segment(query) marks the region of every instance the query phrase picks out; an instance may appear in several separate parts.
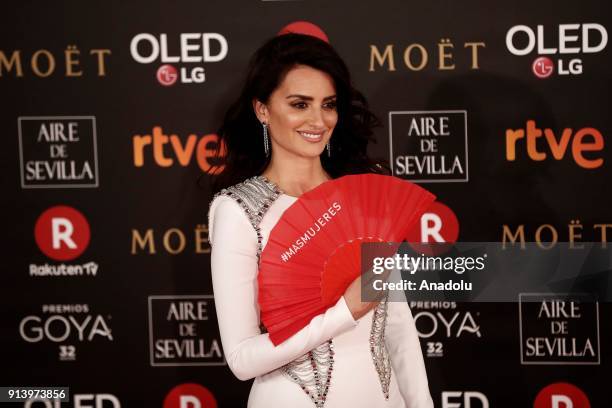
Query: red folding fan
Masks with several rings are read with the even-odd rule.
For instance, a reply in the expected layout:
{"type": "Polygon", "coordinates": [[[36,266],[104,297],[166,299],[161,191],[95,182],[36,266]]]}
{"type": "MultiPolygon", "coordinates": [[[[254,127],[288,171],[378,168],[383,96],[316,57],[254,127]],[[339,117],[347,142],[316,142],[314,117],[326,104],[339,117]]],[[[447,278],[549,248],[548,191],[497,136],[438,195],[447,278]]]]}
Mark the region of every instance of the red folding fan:
{"type": "Polygon", "coordinates": [[[293,335],[308,324],[312,318],[335,304],[351,282],[360,275],[360,243],[365,242],[400,242],[405,239],[409,230],[435,198],[431,193],[412,183],[389,176],[366,174],[346,176],[326,182],[299,197],[284,213],[271,232],[266,246],[261,256],[258,278],[258,297],[262,322],[268,330],[271,341],[277,345],[293,335]]]}

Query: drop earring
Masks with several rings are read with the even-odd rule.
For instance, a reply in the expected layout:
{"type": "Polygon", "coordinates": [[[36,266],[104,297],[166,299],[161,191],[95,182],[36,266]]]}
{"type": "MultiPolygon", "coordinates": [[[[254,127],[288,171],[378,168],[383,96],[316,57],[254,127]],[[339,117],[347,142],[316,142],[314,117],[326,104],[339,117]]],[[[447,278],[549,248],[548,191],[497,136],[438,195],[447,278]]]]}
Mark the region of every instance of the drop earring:
{"type": "Polygon", "coordinates": [[[262,122],[263,132],[263,137],[264,149],[266,157],[268,157],[270,154],[269,140],[268,131],[268,127],[266,123],[262,122]]]}
{"type": "Polygon", "coordinates": [[[327,155],[329,157],[331,157],[331,151],[330,142],[328,141],[326,145],[327,155]]]}

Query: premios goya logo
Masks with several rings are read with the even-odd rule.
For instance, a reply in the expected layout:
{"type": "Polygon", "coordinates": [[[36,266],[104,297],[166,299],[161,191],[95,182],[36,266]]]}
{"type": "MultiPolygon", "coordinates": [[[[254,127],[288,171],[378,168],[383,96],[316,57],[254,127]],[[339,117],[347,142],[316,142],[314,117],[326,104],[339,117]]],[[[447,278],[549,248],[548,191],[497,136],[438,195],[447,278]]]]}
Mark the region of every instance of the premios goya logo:
{"type": "Polygon", "coordinates": [[[394,175],[416,182],[465,182],[469,180],[468,169],[467,111],[444,111],[393,111],[389,113],[390,164],[394,175]]]}
{"type": "MultiPolygon", "coordinates": [[[[89,224],[85,216],[80,211],[68,206],[60,205],[49,208],[38,217],[34,229],[34,237],[37,245],[41,252],[54,261],[72,261],[80,257],[89,245],[91,234],[89,224]]],[[[73,277],[84,276],[96,276],[99,268],[96,262],[90,261],[83,263],[59,263],[29,264],[29,273],[30,277],[67,276],[73,277]]]]}
{"type": "Polygon", "coordinates": [[[140,33],[133,37],[130,43],[130,52],[133,59],[140,64],[160,63],[155,74],[157,81],[164,86],[170,86],[178,82],[185,84],[201,84],[207,80],[204,64],[219,62],[225,59],[228,53],[228,40],[220,33],[182,33],[177,37],[168,37],[167,33],[162,33],[157,36],[149,33],[140,33]]]}
{"type": "Polygon", "coordinates": [[[606,29],[603,25],[596,23],[585,23],[583,24],[560,24],[556,27],[539,25],[534,28],[526,25],[517,25],[512,27],[507,31],[505,39],[507,50],[515,56],[526,56],[535,52],[536,56],[531,65],[532,73],[539,78],[548,78],[556,72],[559,76],[580,75],[584,70],[583,56],[602,52],[606,47],[608,40],[608,34],[606,29]]]}
{"type": "Polygon", "coordinates": [[[57,346],[58,360],[63,361],[73,361],[77,359],[77,353],[80,348],[86,348],[88,353],[94,355],[99,353],[99,345],[114,341],[110,324],[111,316],[107,314],[95,313],[89,304],[43,304],[39,313],[35,313],[22,317],[19,324],[19,335],[25,342],[45,347],[50,344],[57,346]]]}
{"type": "Polygon", "coordinates": [[[480,311],[471,310],[470,307],[453,302],[441,301],[411,301],[409,306],[412,310],[414,321],[419,338],[425,339],[425,346],[424,355],[428,357],[443,357],[449,350],[458,349],[458,344],[464,346],[465,342],[479,341],[482,337],[481,327],[478,322],[480,311]]]}
{"type": "Polygon", "coordinates": [[[150,362],[152,366],[208,366],[225,365],[226,361],[221,349],[220,338],[214,306],[214,299],[212,295],[169,295],[167,296],[149,296],[149,322],[150,362]]]}
{"type": "Polygon", "coordinates": [[[519,294],[519,310],[521,349],[521,363],[525,365],[532,364],[600,364],[599,333],[599,313],[598,304],[586,295],[578,295],[547,293],[538,294],[534,293],[519,294]]]}
{"type": "Polygon", "coordinates": [[[18,128],[21,182],[22,188],[59,188],[98,187],[99,183],[98,170],[96,123],[95,116],[41,116],[37,117],[18,117],[18,128]]]}

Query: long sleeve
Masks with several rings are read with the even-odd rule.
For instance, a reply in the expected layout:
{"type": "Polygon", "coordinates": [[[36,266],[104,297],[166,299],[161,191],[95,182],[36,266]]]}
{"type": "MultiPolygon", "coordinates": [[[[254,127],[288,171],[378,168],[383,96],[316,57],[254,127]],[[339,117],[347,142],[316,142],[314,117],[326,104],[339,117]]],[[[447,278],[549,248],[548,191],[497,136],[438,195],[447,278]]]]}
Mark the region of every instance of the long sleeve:
{"type": "MultiPolygon", "coordinates": [[[[402,396],[407,408],[434,408],[433,402],[430,394],[425,366],[417,331],[413,317],[407,301],[396,300],[388,302],[387,318],[385,334],[385,343],[389,352],[392,367],[402,396]]],[[[399,271],[395,270],[394,275],[398,277],[399,271]]]]}
{"type": "Polygon", "coordinates": [[[212,248],[211,263],[213,289],[222,345],[228,365],[237,378],[245,380],[268,373],[294,360],[333,337],[346,330],[357,325],[343,297],[324,313],[313,318],[309,324],[289,339],[275,347],[266,333],[262,334],[259,328],[260,323],[257,299],[257,236],[246,215],[234,200],[225,196],[219,196],[213,202],[210,209],[209,224],[210,240],[212,248]]]}

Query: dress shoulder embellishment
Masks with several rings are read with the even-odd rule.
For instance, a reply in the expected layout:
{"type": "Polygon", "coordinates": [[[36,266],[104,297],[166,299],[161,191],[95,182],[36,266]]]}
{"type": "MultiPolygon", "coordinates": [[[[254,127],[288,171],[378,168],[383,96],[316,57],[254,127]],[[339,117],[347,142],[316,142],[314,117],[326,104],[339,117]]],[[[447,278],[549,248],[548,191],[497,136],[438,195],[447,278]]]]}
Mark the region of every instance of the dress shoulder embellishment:
{"type": "Polygon", "coordinates": [[[257,259],[259,260],[262,250],[262,237],[260,227],[261,221],[268,210],[281,193],[277,186],[262,176],[254,176],[240,183],[229,187],[222,190],[216,194],[211,201],[211,204],[217,196],[224,195],[229,197],[236,201],[245,213],[256,233],[258,242],[257,249],[257,259]]]}

